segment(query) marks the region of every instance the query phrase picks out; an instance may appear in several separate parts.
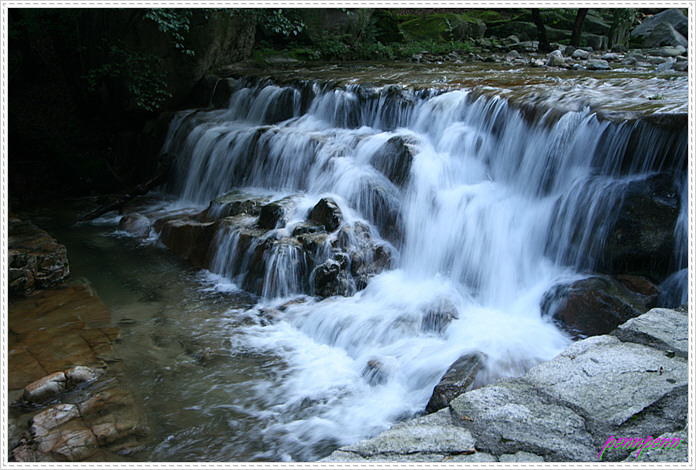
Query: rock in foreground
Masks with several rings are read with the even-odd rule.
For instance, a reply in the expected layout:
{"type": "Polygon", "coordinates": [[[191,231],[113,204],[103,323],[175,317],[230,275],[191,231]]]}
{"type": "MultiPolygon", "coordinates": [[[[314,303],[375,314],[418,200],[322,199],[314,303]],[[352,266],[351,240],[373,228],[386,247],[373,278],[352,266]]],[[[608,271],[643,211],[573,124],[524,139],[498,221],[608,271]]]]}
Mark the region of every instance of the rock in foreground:
{"type": "Polygon", "coordinates": [[[433,414],[401,423],[374,437],[339,449],[323,460],[329,462],[400,461],[599,461],[599,453],[609,437],[628,438],[653,436],[680,437],[680,446],[671,450],[650,449],[636,459],[636,450],[606,448],[601,461],[688,461],[686,434],[688,403],[688,364],[685,356],[688,334],[688,314],[685,309],[654,309],[625,323],[609,335],[595,336],[572,344],[557,357],[533,368],[523,377],[502,380],[481,388],[464,393],[452,401],[449,407],[433,414]]]}

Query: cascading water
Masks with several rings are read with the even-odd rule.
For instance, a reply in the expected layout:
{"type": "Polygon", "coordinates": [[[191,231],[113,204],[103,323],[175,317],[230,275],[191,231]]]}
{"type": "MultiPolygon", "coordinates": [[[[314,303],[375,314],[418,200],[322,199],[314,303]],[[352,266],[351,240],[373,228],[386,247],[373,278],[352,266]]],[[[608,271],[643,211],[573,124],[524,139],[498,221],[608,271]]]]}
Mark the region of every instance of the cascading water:
{"type": "MultiPolygon", "coordinates": [[[[477,382],[521,374],[534,364],[554,357],[571,340],[540,313],[543,295],[559,281],[579,278],[600,263],[604,237],[629,185],[664,169],[680,172],[686,163],[686,136],[634,121],[617,124],[600,120],[589,108],[559,115],[549,112],[532,121],[503,98],[475,96],[469,91],[408,90],[395,87],[374,88],[306,82],[284,87],[263,81],[229,80],[231,92],[228,108],[181,112],[172,123],[164,151],[177,157],[177,176],[169,188],[185,204],[200,205],[235,188],[247,188],[275,202],[292,195],[284,226],[273,227],[244,251],[240,241],[256,222],[256,217],[218,230],[211,270],[244,286],[255,267],[254,253],[260,243],[269,244],[262,257],[264,269],[254,280],[262,297],[255,323],[235,338],[235,348],[277,356],[282,365],[271,376],[247,385],[257,392],[254,400],[232,403],[238,409],[257,414],[265,424],[249,440],[259,439],[267,450],[255,454],[258,459],[315,460],[338,446],[375,434],[397,421],[421,412],[440,377],[457,358],[469,352],[484,352],[487,363],[477,382]],[[316,203],[330,195],[342,210],[344,225],[365,224],[369,233],[392,251],[392,269],[377,275],[353,296],[286,302],[312,289],[307,285],[305,254],[289,237],[316,203]],[[446,321],[425,317],[443,304],[453,306],[457,313],[446,321]],[[279,321],[262,322],[262,311],[282,305],[279,321]]],[[[681,215],[675,229],[678,239],[668,285],[672,299],[682,299],[686,291],[686,191],[682,190],[681,215]]],[[[335,232],[316,246],[317,264],[330,258],[335,232]]]]}

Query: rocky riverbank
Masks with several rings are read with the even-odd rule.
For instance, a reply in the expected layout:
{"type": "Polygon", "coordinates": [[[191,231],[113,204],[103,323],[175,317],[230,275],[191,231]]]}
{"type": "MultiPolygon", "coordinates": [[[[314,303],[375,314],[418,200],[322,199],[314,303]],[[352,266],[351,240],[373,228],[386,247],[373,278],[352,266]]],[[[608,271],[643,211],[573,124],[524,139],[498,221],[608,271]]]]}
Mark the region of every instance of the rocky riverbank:
{"type": "Polygon", "coordinates": [[[637,459],[635,450],[606,449],[601,461],[684,462],[688,460],[687,412],[688,408],[688,311],[684,306],[677,309],[654,309],[621,325],[609,334],[588,338],[572,344],[551,361],[537,365],[522,377],[499,381],[461,395],[440,411],[401,423],[374,437],[339,449],[322,461],[329,462],[425,461],[430,462],[488,462],[597,461],[600,450],[610,436],[618,438],[679,437],[679,447],[669,450],[653,449],[644,451],[637,459]]]}
{"type": "Polygon", "coordinates": [[[68,261],[65,247],[59,244],[47,233],[34,225],[11,216],[9,225],[10,289],[13,298],[8,307],[8,365],[9,438],[7,443],[11,460],[22,462],[85,461],[120,461],[140,448],[148,433],[148,427],[133,395],[119,377],[119,366],[114,347],[119,340],[119,329],[111,325],[110,312],[85,280],[68,278],[68,261]]]}

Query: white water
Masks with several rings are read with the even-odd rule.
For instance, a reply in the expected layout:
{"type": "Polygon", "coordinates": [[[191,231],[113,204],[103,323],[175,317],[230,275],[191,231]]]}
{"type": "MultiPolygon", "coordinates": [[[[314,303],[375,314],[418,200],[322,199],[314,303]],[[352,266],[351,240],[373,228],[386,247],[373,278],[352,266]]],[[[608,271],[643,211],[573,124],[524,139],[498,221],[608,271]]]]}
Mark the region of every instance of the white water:
{"type": "MultiPolygon", "coordinates": [[[[266,424],[259,436],[268,450],[255,456],[263,460],[315,460],[337,447],[377,433],[397,421],[421,412],[442,374],[460,355],[477,350],[487,355],[486,370],[477,377],[478,383],[524,373],[528,368],[559,353],[571,341],[540,314],[540,303],[544,293],[561,280],[577,278],[593,266],[596,247],[588,240],[578,252],[569,244],[574,232],[597,233],[608,223],[625,182],[662,167],[660,151],[672,144],[664,134],[641,137],[647,141],[644,157],[625,168],[626,149],[637,124],[614,125],[599,121],[588,109],[530,124],[503,99],[471,99],[466,91],[435,93],[386,90],[332,89],[314,84],[302,91],[266,85],[248,86],[240,81],[227,110],[181,113],[173,124],[165,151],[178,156],[179,176],[172,189],[184,203],[201,204],[236,187],[260,188],[275,198],[301,193],[288,227],[272,233],[281,239],[323,195],[332,195],[346,216],[346,224],[365,220],[375,237],[396,223],[398,236],[392,237],[396,267],[372,279],[367,288],[353,296],[309,301],[287,307],[275,324],[261,321],[263,311],[307,290],[301,283],[302,261],[295,246],[279,244],[271,253],[262,285],[262,304],[247,314],[258,315],[258,323],[235,338],[236,347],[278,356],[281,363],[268,379],[248,384],[255,392],[255,400],[233,404],[263,418],[266,424]],[[406,183],[399,188],[375,168],[384,144],[393,136],[404,136],[416,148],[406,183]],[[442,333],[422,327],[426,308],[446,300],[455,305],[459,316],[442,333]],[[367,369],[369,360],[380,363],[379,381],[367,369]],[[313,98],[303,111],[302,92],[313,98]],[[274,123],[277,114],[292,118],[274,123]]],[[[252,261],[237,249],[238,231],[218,232],[218,252],[211,270],[240,282],[252,261]]]]}

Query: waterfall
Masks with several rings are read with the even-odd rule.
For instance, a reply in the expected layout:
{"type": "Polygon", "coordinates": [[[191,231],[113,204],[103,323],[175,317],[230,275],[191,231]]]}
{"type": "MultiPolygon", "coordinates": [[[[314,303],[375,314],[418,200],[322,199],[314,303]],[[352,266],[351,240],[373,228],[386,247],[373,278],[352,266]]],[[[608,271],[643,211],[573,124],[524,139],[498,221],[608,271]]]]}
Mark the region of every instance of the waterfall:
{"type": "Polygon", "coordinates": [[[332,83],[307,81],[282,86],[266,81],[228,80],[229,100],[226,108],[179,112],[172,123],[164,151],[176,156],[176,175],[169,188],[184,204],[201,205],[236,188],[248,188],[284,205],[285,222],[249,243],[256,217],[238,215],[236,224],[218,229],[210,269],[260,293],[259,318],[264,309],[280,309],[280,322],[257,322],[235,338],[235,347],[279,357],[283,369],[252,386],[259,391],[257,402],[235,405],[261,411],[267,424],[257,437],[268,447],[259,459],[313,460],[338,446],[374,434],[399,420],[422,411],[434,386],[450,364],[465,353],[479,351],[487,356],[485,380],[521,374],[533,365],[557,355],[570,341],[540,310],[541,297],[557,282],[579,278],[601,265],[605,239],[631,186],[659,173],[672,173],[681,189],[681,214],[675,228],[677,243],[665,284],[669,299],[681,299],[686,291],[687,196],[685,174],[687,151],[685,130],[676,132],[640,119],[616,123],[601,119],[589,108],[560,114],[541,110],[533,119],[504,99],[460,90],[414,90],[403,87],[336,86],[332,83]],[[307,253],[291,238],[316,202],[330,195],[345,216],[342,227],[363,225],[372,237],[392,249],[392,268],[371,278],[366,287],[351,285],[352,296],[286,302],[312,289],[306,263],[331,262],[331,247],[340,241],[337,232],[320,241],[307,253]],[[453,318],[434,320],[428,316],[445,304],[457,311],[453,318]],[[266,271],[249,276],[261,264],[266,271]]]}

